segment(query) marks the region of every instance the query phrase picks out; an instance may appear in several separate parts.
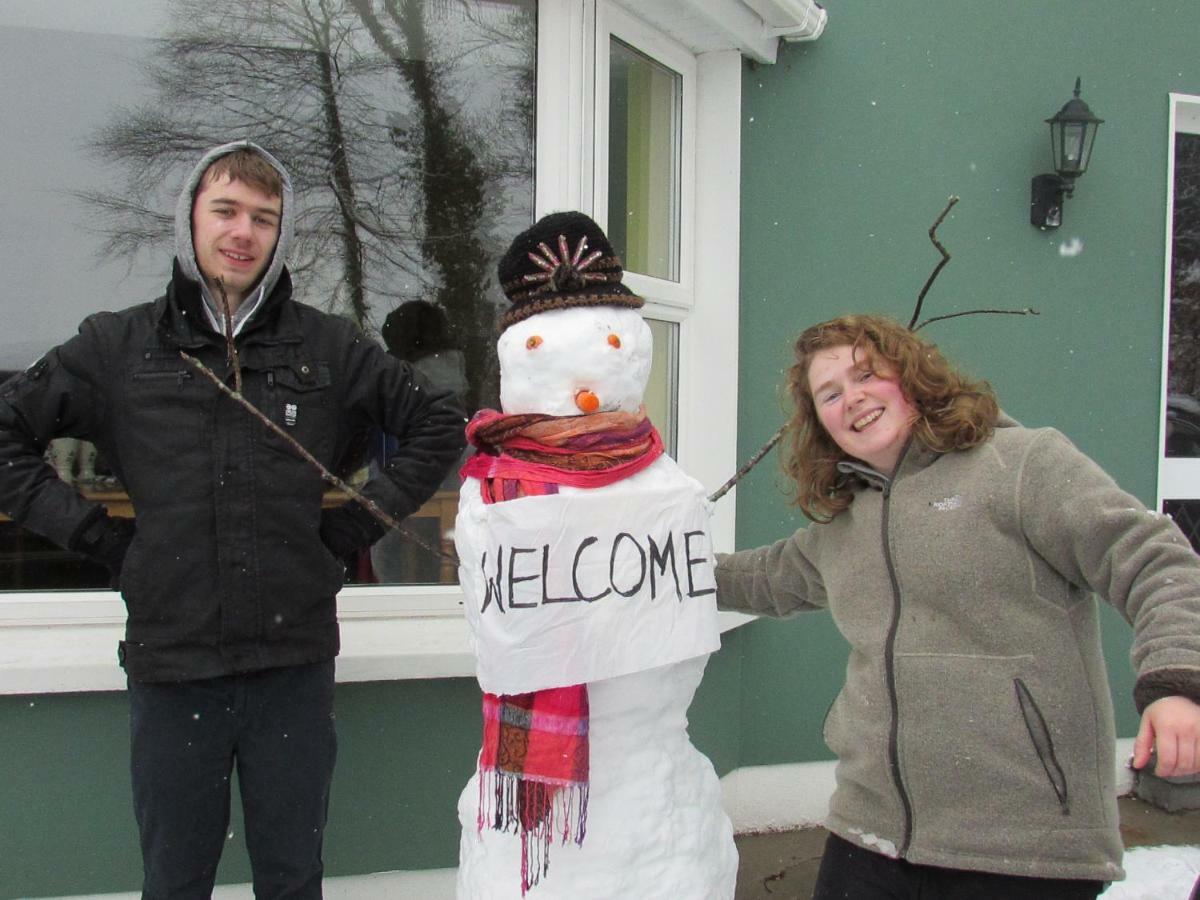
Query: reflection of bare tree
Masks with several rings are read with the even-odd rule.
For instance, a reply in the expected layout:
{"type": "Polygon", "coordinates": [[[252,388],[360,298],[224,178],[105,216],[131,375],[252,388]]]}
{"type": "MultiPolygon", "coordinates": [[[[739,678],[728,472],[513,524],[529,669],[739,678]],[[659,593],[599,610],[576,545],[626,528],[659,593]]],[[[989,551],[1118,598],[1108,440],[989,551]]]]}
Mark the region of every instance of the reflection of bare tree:
{"type": "Polygon", "coordinates": [[[1200,135],[1180,134],[1176,136],[1175,158],[1170,337],[1169,391],[1200,397],[1200,135]]]}
{"type": "Polygon", "coordinates": [[[165,193],[204,148],[241,136],[254,137],[279,156],[292,173],[297,201],[297,234],[289,259],[301,287],[364,324],[384,318],[370,309],[371,298],[434,299],[445,308],[468,360],[473,405],[495,394],[492,263],[507,236],[491,237],[489,224],[505,212],[513,170],[520,170],[528,193],[531,167],[533,4],[485,5],[443,0],[172,0],[174,26],[147,66],[156,95],[152,104],[123,111],[95,137],[94,149],[128,173],[122,191],[84,195],[102,212],[107,252],[129,256],[172,237],[165,193]],[[496,91],[497,116],[484,129],[471,120],[471,67],[494,62],[503,57],[515,84],[506,92],[496,91]],[[518,141],[511,140],[514,121],[527,129],[518,141]]]}
{"type": "Polygon", "coordinates": [[[465,355],[472,395],[466,399],[472,409],[479,405],[479,386],[496,375],[493,357],[492,311],[478,303],[489,281],[492,259],[478,228],[486,209],[489,173],[447,103],[446,74],[433,57],[428,43],[424,4],[397,0],[348,0],[375,43],[409,87],[419,113],[420,127],[397,139],[418,161],[421,203],[425,228],[420,243],[423,260],[442,275],[435,301],[446,310],[450,326],[465,355]]]}
{"type": "Polygon", "coordinates": [[[1173,228],[1174,234],[1174,276],[1200,282],[1200,135],[1179,133],[1176,137],[1173,228]]]}

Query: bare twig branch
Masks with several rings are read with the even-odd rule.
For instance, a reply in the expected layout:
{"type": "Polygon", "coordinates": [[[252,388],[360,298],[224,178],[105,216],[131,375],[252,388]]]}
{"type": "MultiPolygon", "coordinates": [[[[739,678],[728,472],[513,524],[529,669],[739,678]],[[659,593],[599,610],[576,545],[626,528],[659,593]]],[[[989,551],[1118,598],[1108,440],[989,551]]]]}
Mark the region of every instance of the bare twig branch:
{"type": "Polygon", "coordinates": [[[946,206],[928,231],[929,238],[942,257],[926,281],[918,296],[917,303],[908,326],[911,330],[914,324],[918,321],[924,299],[937,276],[950,259],[950,255],[936,237],[936,230],[959,200],[958,195],[951,195],[948,199],[946,206]]]}
{"type": "Polygon", "coordinates": [[[739,481],[780,441],[788,428],[785,422],[773,435],[730,479],[708,498],[710,502],[715,502],[725,495],[739,481]]]}
{"type": "Polygon", "coordinates": [[[224,333],[226,341],[226,366],[232,369],[234,377],[234,392],[241,397],[242,389],[242,376],[239,357],[233,333],[231,306],[225,286],[223,277],[217,277],[216,282],[221,298],[221,310],[224,322],[224,333]]]}
{"type": "MultiPolygon", "coordinates": [[[[935,316],[917,324],[924,300],[935,279],[952,257],[937,238],[936,231],[960,198],[956,195],[951,195],[942,211],[928,231],[929,238],[942,257],[927,279],[919,294],[914,312],[907,328],[915,332],[927,325],[937,321],[978,314],[1041,315],[1038,311],[1028,307],[1020,309],[977,309],[935,316]]],[[[725,484],[708,498],[712,503],[723,496],[774,448],[787,430],[786,422],[725,484]]]]}
{"type": "Polygon", "coordinates": [[[230,397],[271,431],[286,441],[298,455],[312,466],[326,482],[346,493],[349,499],[359,504],[380,522],[430,552],[457,565],[457,556],[431,545],[418,535],[403,526],[374,502],[362,494],[329,470],[296,440],[241,395],[240,391],[234,392],[210,369],[199,360],[184,351],[180,351],[180,356],[214,383],[220,391],[230,397]]]}
{"type": "Polygon", "coordinates": [[[917,332],[926,325],[938,321],[970,315],[983,314],[1037,315],[1041,313],[1031,308],[1027,307],[1020,309],[979,309],[959,312],[931,317],[910,330],[917,332]]]}
{"type": "MultiPolygon", "coordinates": [[[[951,258],[949,253],[937,238],[937,229],[960,198],[956,195],[951,195],[942,211],[928,231],[929,238],[942,257],[927,279],[918,296],[917,303],[907,328],[915,332],[933,322],[969,315],[986,314],[1039,315],[1037,311],[1030,308],[1014,310],[992,309],[980,309],[954,313],[932,317],[917,325],[924,300],[934,281],[951,258]]],[[[787,428],[786,422],[723,486],[708,498],[713,502],[719,499],[750,471],[781,439],[787,428]]]]}

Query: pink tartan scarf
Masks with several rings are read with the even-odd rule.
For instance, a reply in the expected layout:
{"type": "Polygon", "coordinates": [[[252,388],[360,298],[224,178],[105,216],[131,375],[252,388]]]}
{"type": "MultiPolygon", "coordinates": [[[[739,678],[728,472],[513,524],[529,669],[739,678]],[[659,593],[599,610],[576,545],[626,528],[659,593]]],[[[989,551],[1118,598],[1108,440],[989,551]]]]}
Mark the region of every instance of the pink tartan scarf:
{"type": "MultiPolygon", "coordinates": [[[[581,845],[586,833],[589,771],[587,686],[580,684],[523,694],[499,696],[485,693],[483,700],[483,744],[479,759],[479,807],[477,827],[519,831],[522,847],[521,870],[522,896],[548,871],[549,849],[555,834],[581,845]]],[[[638,413],[599,413],[588,416],[556,417],[537,414],[511,415],[481,409],[467,426],[467,437],[479,450],[461,469],[461,475],[479,478],[484,503],[557,493],[560,484],[591,488],[614,483],[648,466],[664,452],[661,438],[641,408],[638,413]]]]}

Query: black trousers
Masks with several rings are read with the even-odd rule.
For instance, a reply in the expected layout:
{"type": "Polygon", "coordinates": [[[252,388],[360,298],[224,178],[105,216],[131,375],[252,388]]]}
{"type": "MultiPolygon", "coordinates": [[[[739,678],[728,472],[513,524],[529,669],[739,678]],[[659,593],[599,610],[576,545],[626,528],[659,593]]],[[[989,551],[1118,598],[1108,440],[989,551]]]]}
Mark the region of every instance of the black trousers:
{"type": "Polygon", "coordinates": [[[1072,879],[1045,879],[916,865],[876,853],[831,834],[827,840],[812,900],[955,900],[1094,900],[1106,887],[1104,882],[1072,879]]]}
{"type": "Polygon", "coordinates": [[[245,838],[252,869],[256,898],[320,898],[323,869],[321,851],[336,749],[333,714],[334,664],[330,661],[191,682],[129,683],[133,796],[144,864],[143,899],[152,900],[210,899],[230,820],[230,776],[236,763],[245,822],[245,838]]]}

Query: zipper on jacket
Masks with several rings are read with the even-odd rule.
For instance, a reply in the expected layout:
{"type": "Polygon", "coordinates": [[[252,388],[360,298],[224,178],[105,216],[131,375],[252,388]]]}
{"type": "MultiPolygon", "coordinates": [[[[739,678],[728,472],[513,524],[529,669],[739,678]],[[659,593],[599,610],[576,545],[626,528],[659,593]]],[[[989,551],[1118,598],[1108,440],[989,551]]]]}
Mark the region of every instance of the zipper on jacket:
{"type": "Polygon", "coordinates": [[[1070,815],[1068,789],[1065,775],[1055,753],[1052,738],[1046,722],[1031,693],[1021,678],[1014,678],[1014,685],[1021,712],[1035,749],[1052,787],[1056,793],[1062,814],[1070,815]]]}
{"type": "Polygon", "coordinates": [[[149,381],[172,378],[177,380],[178,386],[182,387],[185,382],[193,377],[192,373],[184,369],[173,371],[139,372],[133,372],[133,379],[136,381],[149,381]]]}
{"type": "Polygon", "coordinates": [[[901,600],[899,586],[889,546],[890,497],[893,485],[890,481],[883,489],[883,500],[881,522],[881,534],[884,557],[893,595],[893,613],[885,644],[885,671],[890,711],[890,723],[888,745],[888,757],[894,783],[903,808],[904,822],[902,839],[898,852],[899,858],[905,858],[911,839],[913,813],[910,799],[904,785],[900,770],[898,742],[898,700],[896,686],[894,651],[900,619],[901,600]]]}

